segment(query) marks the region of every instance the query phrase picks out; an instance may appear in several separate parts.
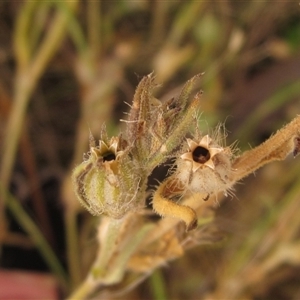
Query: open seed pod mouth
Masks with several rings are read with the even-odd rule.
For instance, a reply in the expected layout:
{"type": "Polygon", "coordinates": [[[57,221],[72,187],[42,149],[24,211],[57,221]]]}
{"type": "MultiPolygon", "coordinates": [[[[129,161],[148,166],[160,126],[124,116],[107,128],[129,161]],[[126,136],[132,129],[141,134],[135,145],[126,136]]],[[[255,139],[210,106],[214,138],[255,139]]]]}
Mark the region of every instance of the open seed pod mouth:
{"type": "Polygon", "coordinates": [[[213,160],[214,156],[223,151],[225,150],[221,147],[215,146],[211,146],[212,140],[208,135],[206,135],[199,141],[201,142],[197,142],[191,139],[187,139],[188,147],[189,147],[189,151],[181,155],[180,158],[184,160],[191,161],[192,163],[192,168],[193,172],[196,172],[199,168],[208,167],[214,170],[215,169],[215,165],[213,160]]]}
{"type": "Polygon", "coordinates": [[[116,160],[117,162],[122,155],[123,157],[124,151],[119,149],[119,143],[120,145],[119,137],[112,137],[110,141],[109,142],[105,142],[102,140],[99,141],[99,146],[95,146],[90,149],[91,153],[95,160],[97,160],[101,158],[103,162],[112,163],[116,160]]]}
{"type": "Polygon", "coordinates": [[[108,161],[113,161],[117,158],[116,157],[115,153],[109,152],[102,154],[103,160],[103,162],[108,161]]]}
{"type": "Polygon", "coordinates": [[[192,155],[193,161],[201,164],[205,164],[210,158],[211,157],[210,152],[208,149],[202,146],[198,146],[193,150],[192,155]]]}

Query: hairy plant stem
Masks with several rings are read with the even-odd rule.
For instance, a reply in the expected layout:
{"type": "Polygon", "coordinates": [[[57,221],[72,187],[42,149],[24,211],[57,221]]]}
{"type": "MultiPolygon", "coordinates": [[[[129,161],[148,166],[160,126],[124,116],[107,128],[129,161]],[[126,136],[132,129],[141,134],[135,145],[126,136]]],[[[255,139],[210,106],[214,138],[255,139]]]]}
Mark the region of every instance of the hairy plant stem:
{"type": "Polygon", "coordinates": [[[285,159],[288,154],[294,151],[294,155],[298,154],[299,149],[295,149],[300,146],[295,144],[296,142],[295,138],[300,140],[300,115],[299,115],[284,127],[278,131],[266,141],[260,145],[255,148],[245,152],[233,162],[233,169],[235,169],[235,181],[238,181],[243,178],[247,176],[264,165],[272,161],[285,159]]]}
{"type": "MultiPolygon", "coordinates": [[[[174,218],[168,217],[163,217],[157,224],[155,228],[148,233],[146,238],[143,241],[141,247],[147,247],[152,243],[158,240],[182,221],[182,220],[174,218]]],[[[208,207],[213,205],[209,202],[206,202],[202,200],[207,195],[203,194],[194,194],[188,198],[183,201],[182,204],[187,206],[195,210],[195,211],[204,205],[208,207]],[[198,200],[201,199],[200,201],[198,200]]]]}
{"type": "Polygon", "coordinates": [[[107,275],[107,271],[108,263],[112,257],[119,246],[120,240],[119,236],[123,223],[123,219],[114,219],[110,218],[110,219],[105,227],[104,232],[98,234],[105,236],[99,237],[100,241],[100,252],[98,257],[92,270],[92,275],[95,279],[98,278],[103,278],[107,275]]]}
{"type": "Polygon", "coordinates": [[[87,278],[69,298],[70,299],[85,299],[102,286],[112,285],[120,282],[123,278],[128,260],[132,254],[137,248],[146,235],[152,227],[152,225],[145,224],[142,226],[137,225],[137,220],[132,213],[130,213],[122,219],[103,218],[103,219],[99,228],[100,250],[87,278]]]}

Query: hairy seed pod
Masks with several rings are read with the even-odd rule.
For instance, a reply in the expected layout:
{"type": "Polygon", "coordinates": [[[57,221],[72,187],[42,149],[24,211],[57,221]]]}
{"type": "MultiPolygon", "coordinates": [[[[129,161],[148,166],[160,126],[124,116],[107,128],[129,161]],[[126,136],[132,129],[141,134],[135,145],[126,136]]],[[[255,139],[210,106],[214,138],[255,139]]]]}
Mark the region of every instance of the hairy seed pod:
{"type": "Polygon", "coordinates": [[[137,192],[139,189],[139,177],[135,171],[127,152],[119,149],[120,139],[117,137],[113,137],[108,144],[101,140],[98,146],[91,146],[90,153],[87,159],[74,169],[72,176],[76,195],[79,201],[91,214],[96,215],[105,214],[113,218],[121,218],[130,210],[137,206],[137,192]]]}
{"type": "Polygon", "coordinates": [[[181,155],[176,162],[177,168],[175,172],[160,185],[153,195],[152,205],[154,210],[161,216],[167,216],[180,219],[185,222],[187,231],[197,228],[197,217],[196,213],[192,208],[173,201],[174,196],[187,196],[190,194],[199,193],[205,195],[204,200],[208,200],[210,195],[223,191],[225,192],[231,188],[234,182],[234,175],[231,164],[232,153],[230,148],[224,148],[215,143],[207,134],[198,142],[191,139],[187,139],[188,151],[181,155]]]}
{"type": "Polygon", "coordinates": [[[205,135],[199,142],[189,139],[187,141],[189,149],[186,153],[182,154],[177,161],[177,172],[176,176],[181,182],[185,183],[186,189],[188,192],[195,193],[200,193],[209,195],[218,193],[223,190],[226,194],[226,190],[230,189],[233,184],[233,175],[234,175],[231,164],[232,153],[231,153],[230,148],[224,148],[216,145],[208,135],[205,135]]]}

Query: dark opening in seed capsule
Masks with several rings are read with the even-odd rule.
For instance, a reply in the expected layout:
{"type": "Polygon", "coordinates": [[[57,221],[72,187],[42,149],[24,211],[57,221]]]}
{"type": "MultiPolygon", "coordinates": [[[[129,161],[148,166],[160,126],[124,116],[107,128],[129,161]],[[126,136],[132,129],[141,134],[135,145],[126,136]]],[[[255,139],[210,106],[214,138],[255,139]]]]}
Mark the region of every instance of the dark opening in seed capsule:
{"type": "Polygon", "coordinates": [[[210,158],[210,154],[209,150],[201,146],[199,146],[195,148],[192,154],[193,158],[194,161],[199,163],[203,164],[209,160],[210,158]]]}
{"type": "Polygon", "coordinates": [[[111,161],[116,159],[116,157],[114,153],[108,152],[109,153],[105,153],[103,156],[103,161],[111,161]]]}

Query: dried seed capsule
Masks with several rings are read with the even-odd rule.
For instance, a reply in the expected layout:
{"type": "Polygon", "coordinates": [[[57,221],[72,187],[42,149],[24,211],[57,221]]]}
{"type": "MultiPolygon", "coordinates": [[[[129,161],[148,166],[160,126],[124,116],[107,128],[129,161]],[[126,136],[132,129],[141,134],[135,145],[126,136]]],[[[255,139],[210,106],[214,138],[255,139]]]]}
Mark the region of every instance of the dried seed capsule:
{"type": "Polygon", "coordinates": [[[211,194],[215,194],[221,191],[225,192],[233,186],[233,173],[231,163],[232,153],[230,149],[221,147],[212,141],[212,140],[207,134],[198,143],[194,140],[188,139],[188,151],[180,156],[176,162],[177,167],[176,172],[164,181],[154,194],[152,204],[155,211],[162,216],[168,216],[180,219],[185,222],[187,231],[194,229],[197,225],[197,216],[195,211],[190,207],[173,202],[172,198],[175,196],[186,196],[191,193],[200,193],[204,195],[203,200],[206,201],[211,194]]]}
{"type": "Polygon", "coordinates": [[[119,148],[121,143],[119,137],[113,137],[108,144],[101,140],[98,146],[91,146],[89,155],[87,159],[74,169],[72,176],[76,195],[80,203],[93,215],[99,215],[103,213],[114,218],[120,218],[124,216],[128,210],[135,208],[137,205],[137,193],[139,189],[139,177],[136,172],[127,152],[119,148]]]}
{"type": "Polygon", "coordinates": [[[210,137],[206,134],[198,143],[188,138],[187,142],[189,147],[189,151],[181,155],[177,162],[177,178],[186,183],[186,189],[193,193],[201,193],[209,195],[230,189],[233,183],[233,173],[231,163],[232,154],[229,148],[223,148],[214,143],[210,137]]]}

